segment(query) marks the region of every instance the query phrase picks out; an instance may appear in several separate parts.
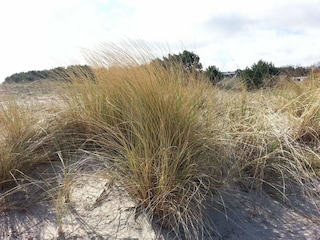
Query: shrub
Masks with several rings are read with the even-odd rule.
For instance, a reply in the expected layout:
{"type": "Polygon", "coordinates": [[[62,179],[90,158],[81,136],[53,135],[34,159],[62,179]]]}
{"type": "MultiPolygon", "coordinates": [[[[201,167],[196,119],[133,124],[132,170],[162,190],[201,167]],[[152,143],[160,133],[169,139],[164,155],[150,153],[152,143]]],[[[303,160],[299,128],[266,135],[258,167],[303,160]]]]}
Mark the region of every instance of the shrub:
{"type": "Polygon", "coordinates": [[[251,68],[247,68],[241,72],[243,81],[244,81],[247,87],[247,89],[255,89],[260,88],[265,86],[267,80],[271,81],[270,80],[270,78],[275,75],[278,74],[278,70],[276,69],[272,63],[269,63],[262,60],[259,60],[257,63],[253,64],[251,68]]]}

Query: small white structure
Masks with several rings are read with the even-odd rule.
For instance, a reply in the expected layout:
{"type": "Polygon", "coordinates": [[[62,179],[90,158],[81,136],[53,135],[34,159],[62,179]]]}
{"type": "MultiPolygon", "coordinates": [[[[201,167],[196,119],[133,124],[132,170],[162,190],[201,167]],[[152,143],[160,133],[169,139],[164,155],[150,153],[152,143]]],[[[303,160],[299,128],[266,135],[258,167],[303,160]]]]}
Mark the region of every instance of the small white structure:
{"type": "Polygon", "coordinates": [[[308,80],[308,76],[301,76],[297,77],[292,77],[292,80],[301,82],[306,80],[307,78],[308,80]]]}

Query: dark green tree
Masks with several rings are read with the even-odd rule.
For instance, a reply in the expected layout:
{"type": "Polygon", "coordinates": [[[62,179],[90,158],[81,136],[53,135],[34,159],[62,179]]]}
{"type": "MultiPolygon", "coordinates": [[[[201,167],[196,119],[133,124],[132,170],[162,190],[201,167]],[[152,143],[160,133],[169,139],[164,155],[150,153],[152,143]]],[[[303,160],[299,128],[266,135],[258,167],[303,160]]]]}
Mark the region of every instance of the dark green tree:
{"type": "Polygon", "coordinates": [[[200,62],[200,57],[192,52],[190,52],[186,50],[184,50],[183,53],[178,55],[180,58],[183,64],[186,68],[187,70],[192,71],[201,71],[202,69],[202,65],[200,62]]]}
{"type": "Polygon", "coordinates": [[[166,68],[169,68],[177,66],[182,66],[186,71],[193,72],[201,72],[202,70],[202,65],[200,62],[200,57],[196,54],[192,52],[185,50],[181,53],[177,54],[169,54],[168,57],[163,57],[163,59],[158,58],[152,62],[158,62],[166,68]]]}
{"type": "Polygon", "coordinates": [[[220,72],[220,71],[216,66],[212,65],[213,66],[208,66],[205,71],[205,76],[214,84],[215,84],[221,80],[222,80],[222,72],[220,72]]]}
{"type": "Polygon", "coordinates": [[[270,62],[271,63],[261,60],[260,59],[257,63],[253,64],[251,68],[247,68],[241,72],[241,75],[242,79],[245,83],[248,89],[255,89],[263,87],[268,80],[279,73],[279,70],[270,62]]]}

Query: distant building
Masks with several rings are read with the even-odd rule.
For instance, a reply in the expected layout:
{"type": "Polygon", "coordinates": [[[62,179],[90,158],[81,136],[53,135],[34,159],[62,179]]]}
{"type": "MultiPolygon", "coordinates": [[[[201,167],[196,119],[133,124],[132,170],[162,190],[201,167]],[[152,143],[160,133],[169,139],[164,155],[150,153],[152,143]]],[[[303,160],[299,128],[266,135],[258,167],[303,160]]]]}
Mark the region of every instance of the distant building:
{"type": "Polygon", "coordinates": [[[227,72],[222,72],[223,79],[224,78],[234,78],[238,76],[239,71],[229,71],[227,72]]]}
{"type": "Polygon", "coordinates": [[[307,78],[308,80],[308,76],[301,76],[297,77],[292,77],[292,80],[301,82],[306,80],[307,78]]]}

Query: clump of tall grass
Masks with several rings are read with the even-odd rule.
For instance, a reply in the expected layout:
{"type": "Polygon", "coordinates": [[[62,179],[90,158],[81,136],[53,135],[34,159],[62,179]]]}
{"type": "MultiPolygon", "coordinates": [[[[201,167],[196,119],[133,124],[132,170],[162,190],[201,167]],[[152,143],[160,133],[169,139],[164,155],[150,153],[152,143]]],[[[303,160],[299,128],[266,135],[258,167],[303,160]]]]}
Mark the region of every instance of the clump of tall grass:
{"type": "Polygon", "coordinates": [[[225,136],[225,144],[226,152],[232,160],[233,164],[229,171],[234,180],[249,189],[263,190],[264,186],[271,186],[275,191],[281,193],[285,197],[287,187],[295,185],[308,192],[308,188],[306,183],[312,181],[315,176],[312,162],[316,161],[316,154],[306,146],[301,145],[296,138],[296,121],[293,121],[291,116],[294,112],[294,108],[278,110],[279,105],[283,100],[277,91],[268,89],[256,92],[243,92],[246,100],[244,103],[239,100],[245,98],[230,91],[227,100],[223,100],[226,111],[221,128],[225,136]],[[291,113],[287,112],[291,109],[291,113]]]}
{"type": "Polygon", "coordinates": [[[27,111],[25,107],[16,101],[12,100],[1,104],[0,109],[0,125],[1,130],[0,143],[0,181],[1,185],[8,181],[12,180],[12,175],[15,170],[27,170],[31,168],[33,164],[34,164],[47,154],[43,153],[38,155],[40,152],[38,148],[39,139],[41,134],[41,131],[35,127],[36,123],[36,120],[32,118],[32,114],[27,111]]]}
{"type": "Polygon", "coordinates": [[[320,133],[320,106],[319,89],[315,92],[309,97],[312,98],[304,107],[304,110],[300,117],[300,122],[297,128],[296,137],[300,140],[311,143],[319,143],[320,133]]]}
{"type": "Polygon", "coordinates": [[[303,142],[308,143],[317,143],[320,136],[320,129],[319,94],[320,88],[319,81],[314,78],[315,77],[310,76],[306,81],[300,82],[288,81],[282,86],[278,88],[276,92],[282,100],[278,102],[280,111],[289,114],[293,118],[295,122],[294,127],[295,131],[292,132],[292,136],[296,139],[303,142]]]}
{"type": "Polygon", "coordinates": [[[117,51],[116,56],[111,54],[107,57],[126,58],[125,64],[118,64],[110,67],[105,62],[95,69],[94,81],[85,77],[76,77],[65,95],[68,109],[63,117],[69,124],[77,123],[73,126],[68,126],[75,131],[80,123],[79,131],[83,133],[84,125],[86,130],[86,138],[82,147],[104,159],[107,168],[114,181],[125,189],[136,203],[138,208],[142,208],[157,218],[162,225],[171,228],[178,234],[183,233],[185,238],[193,239],[199,231],[204,230],[204,224],[202,220],[205,201],[218,189],[222,181],[221,170],[224,166],[219,155],[219,144],[215,142],[214,129],[207,121],[208,116],[215,113],[213,108],[211,113],[207,112],[207,104],[214,100],[214,92],[209,83],[192,74],[188,74],[182,67],[166,68],[158,64],[140,63],[126,53],[117,51]]]}

